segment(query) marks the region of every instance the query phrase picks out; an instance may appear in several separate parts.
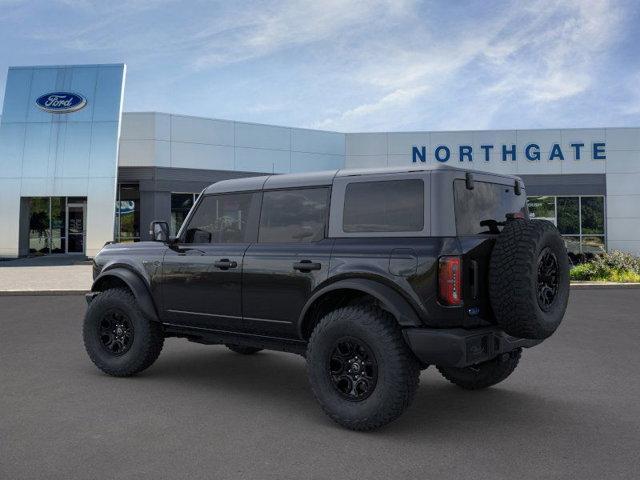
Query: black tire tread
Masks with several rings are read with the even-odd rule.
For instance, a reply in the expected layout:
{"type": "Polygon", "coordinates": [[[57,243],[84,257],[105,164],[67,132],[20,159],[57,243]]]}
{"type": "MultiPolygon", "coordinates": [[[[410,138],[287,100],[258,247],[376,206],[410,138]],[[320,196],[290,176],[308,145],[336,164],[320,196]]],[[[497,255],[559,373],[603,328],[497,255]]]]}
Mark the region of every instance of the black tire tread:
{"type": "MultiPolygon", "coordinates": [[[[419,386],[420,364],[406,345],[396,321],[391,314],[373,305],[359,304],[336,309],[332,311],[322,318],[311,334],[307,351],[307,360],[312,362],[316,355],[314,350],[319,339],[337,322],[359,322],[364,326],[378,339],[384,343],[386,355],[385,361],[391,361],[394,366],[389,385],[383,386],[393,393],[391,401],[375,411],[370,417],[352,418],[344,415],[340,412],[330,409],[323,401],[317,390],[317,386],[313,380],[311,372],[313,365],[309,365],[309,376],[314,396],[327,415],[339,424],[353,430],[360,431],[370,431],[378,428],[398,418],[408,407],[411,403],[419,386]]],[[[377,384],[376,388],[383,387],[377,384]]]]}
{"type": "Polygon", "coordinates": [[[538,220],[532,221],[518,219],[509,221],[496,241],[491,258],[489,277],[489,288],[492,308],[499,324],[508,334],[516,337],[534,339],[545,339],[556,329],[545,328],[536,318],[537,302],[531,292],[532,277],[537,276],[536,263],[532,259],[543,236],[548,232],[552,232],[560,238],[556,228],[551,222],[538,220]]]}
{"type": "Polygon", "coordinates": [[[94,306],[94,302],[106,303],[114,301],[123,301],[127,303],[129,307],[130,314],[138,316],[148,323],[148,335],[142,335],[143,342],[142,355],[132,356],[126,364],[118,368],[113,368],[96,354],[87,342],[88,335],[90,335],[88,321],[86,318],[83,327],[83,336],[85,348],[92,362],[101,370],[108,375],[118,377],[124,377],[134,375],[141,372],[151,366],[159,356],[162,350],[164,343],[164,334],[161,324],[147,319],[139,308],[134,296],[128,289],[120,288],[111,288],[99,294],[89,306],[87,317],[92,306],[94,306]]]}

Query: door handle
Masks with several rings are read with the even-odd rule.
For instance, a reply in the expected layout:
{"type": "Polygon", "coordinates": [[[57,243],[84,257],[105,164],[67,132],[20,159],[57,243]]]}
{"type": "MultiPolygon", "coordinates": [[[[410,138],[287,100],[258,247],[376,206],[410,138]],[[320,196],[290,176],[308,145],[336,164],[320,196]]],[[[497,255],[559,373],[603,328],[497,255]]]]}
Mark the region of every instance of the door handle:
{"type": "Polygon", "coordinates": [[[309,260],[302,260],[302,261],[294,263],[293,265],[293,269],[302,272],[309,272],[313,270],[320,270],[321,268],[321,264],[316,262],[312,262],[309,260]]]}
{"type": "Polygon", "coordinates": [[[234,268],[237,268],[237,262],[235,261],[231,261],[228,259],[221,259],[219,260],[214,262],[214,266],[222,270],[226,270],[234,268]]]}

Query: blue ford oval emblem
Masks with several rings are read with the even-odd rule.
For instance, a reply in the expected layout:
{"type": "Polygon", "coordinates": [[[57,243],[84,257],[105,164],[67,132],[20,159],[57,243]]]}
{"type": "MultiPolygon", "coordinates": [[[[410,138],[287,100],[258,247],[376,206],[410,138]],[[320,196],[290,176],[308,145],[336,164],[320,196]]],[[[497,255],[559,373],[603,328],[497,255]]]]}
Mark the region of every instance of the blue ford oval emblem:
{"type": "Polygon", "coordinates": [[[75,112],[85,107],[87,103],[86,98],[79,94],[67,92],[54,92],[52,93],[48,93],[37,98],[36,105],[41,109],[49,113],[62,114],[75,112]]]}

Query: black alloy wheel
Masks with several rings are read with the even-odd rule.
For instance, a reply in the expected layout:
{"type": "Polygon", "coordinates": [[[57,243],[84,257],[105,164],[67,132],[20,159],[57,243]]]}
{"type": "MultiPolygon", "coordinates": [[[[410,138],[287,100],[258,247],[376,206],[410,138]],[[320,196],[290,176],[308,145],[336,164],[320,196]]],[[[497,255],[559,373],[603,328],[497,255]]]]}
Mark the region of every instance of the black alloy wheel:
{"type": "Polygon", "coordinates": [[[101,370],[110,375],[120,377],[133,375],[141,372],[152,365],[158,357],[162,349],[164,341],[164,331],[161,324],[146,317],[141,310],[132,292],[123,288],[111,288],[97,294],[89,304],[83,324],[83,338],[86,350],[92,362],[101,370]]]}
{"type": "Polygon", "coordinates": [[[359,431],[369,431],[385,425],[399,417],[411,403],[419,384],[420,364],[406,344],[399,326],[391,314],[372,304],[359,303],[342,307],[326,313],[319,321],[313,330],[307,348],[306,357],[309,379],[314,396],[322,408],[334,421],[347,428],[359,431]]]}
{"type": "Polygon", "coordinates": [[[544,311],[548,311],[553,304],[557,296],[559,284],[559,267],[558,260],[556,256],[549,247],[545,247],[540,253],[538,261],[537,286],[537,296],[539,307],[544,311]]]}
{"type": "Polygon", "coordinates": [[[371,395],[375,388],[378,376],[378,369],[375,357],[367,345],[360,340],[350,337],[343,337],[336,342],[329,360],[329,373],[332,385],[341,396],[350,401],[362,401],[371,395]]]}
{"type": "Polygon", "coordinates": [[[108,311],[103,316],[100,322],[98,332],[100,343],[105,350],[110,354],[114,356],[120,356],[125,354],[130,349],[133,342],[134,332],[133,324],[127,315],[118,311],[108,311]]]}

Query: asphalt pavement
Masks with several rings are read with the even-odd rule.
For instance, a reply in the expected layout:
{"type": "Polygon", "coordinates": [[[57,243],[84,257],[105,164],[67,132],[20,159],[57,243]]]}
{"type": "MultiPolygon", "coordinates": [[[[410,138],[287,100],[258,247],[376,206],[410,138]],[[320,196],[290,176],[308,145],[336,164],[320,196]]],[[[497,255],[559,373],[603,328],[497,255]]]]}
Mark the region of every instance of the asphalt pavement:
{"type": "Polygon", "coordinates": [[[640,479],[640,289],[573,290],[568,314],[558,333],[541,345],[524,353],[518,370],[502,384],[481,392],[466,392],[445,382],[433,367],[422,373],[420,389],[412,406],[398,421],[374,433],[356,433],[342,429],[327,418],[315,402],[307,383],[304,359],[287,353],[263,352],[253,356],[240,356],[221,346],[204,346],[169,338],[157,363],[138,377],[119,379],[106,376],[93,367],[82,347],[81,324],[85,306],[83,296],[0,296],[0,479],[8,479],[290,479],[552,479],[640,479]]]}

